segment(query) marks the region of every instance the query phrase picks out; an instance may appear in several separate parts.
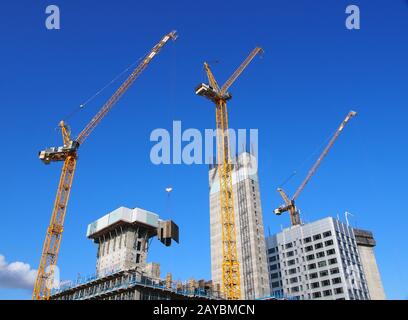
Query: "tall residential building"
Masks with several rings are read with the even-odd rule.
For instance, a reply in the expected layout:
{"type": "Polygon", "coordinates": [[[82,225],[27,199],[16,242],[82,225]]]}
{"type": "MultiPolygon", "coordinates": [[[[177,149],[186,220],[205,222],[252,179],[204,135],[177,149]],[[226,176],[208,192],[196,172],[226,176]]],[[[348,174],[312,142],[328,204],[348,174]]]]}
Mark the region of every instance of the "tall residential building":
{"type": "MultiPolygon", "coordinates": [[[[238,259],[240,266],[241,290],[241,299],[250,299],[261,298],[270,295],[270,290],[268,280],[268,275],[263,221],[256,159],[249,153],[245,152],[237,156],[232,173],[232,177],[234,204],[236,231],[236,243],[238,259]]],[[[220,195],[220,184],[217,167],[216,165],[211,165],[209,171],[210,215],[211,253],[211,264],[212,280],[214,284],[222,286],[222,237],[221,218],[220,195]]]]}
{"type": "MultiPolygon", "coordinates": [[[[379,290],[383,292],[378,283],[380,284],[378,269],[370,275],[365,269],[374,269],[370,267],[375,263],[374,255],[368,250],[362,249],[361,240],[358,231],[335,219],[329,217],[311,223],[289,227],[266,239],[270,282],[272,294],[278,295],[283,294],[296,296],[302,299],[331,299],[354,300],[366,300],[381,296],[379,290]],[[374,278],[373,282],[377,284],[375,291],[370,290],[370,278],[374,278]]],[[[372,251],[372,242],[368,246],[372,251]]]]}

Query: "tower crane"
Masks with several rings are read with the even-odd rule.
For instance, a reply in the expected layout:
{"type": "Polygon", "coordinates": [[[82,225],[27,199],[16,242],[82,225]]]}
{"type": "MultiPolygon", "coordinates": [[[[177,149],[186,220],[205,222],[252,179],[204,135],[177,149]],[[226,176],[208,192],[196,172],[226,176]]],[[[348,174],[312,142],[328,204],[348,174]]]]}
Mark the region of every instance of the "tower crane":
{"type": "Polygon", "coordinates": [[[292,227],[293,226],[301,224],[299,212],[295,204],[295,201],[304,189],[307,184],[310,180],[317,169],[328,152],[331,148],[350,119],[358,114],[354,111],[350,111],[339,127],[334,134],[320,156],[316,162],[310,170],[304,180],[298,188],[292,198],[290,200],[282,188],[277,189],[284,201],[286,203],[273,211],[276,215],[280,215],[285,212],[289,211],[292,227]]]}
{"type": "Polygon", "coordinates": [[[58,257],[64,226],[64,222],[70,193],[77,161],[77,157],[78,149],[97,126],[150,63],[153,58],[157,55],[169,39],[176,40],[177,36],[177,32],[173,31],[164,36],[159,43],[157,43],[110,98],[82,131],[76,139],[72,139],[70,130],[66,123],[62,120],[59,124],[62,134],[63,146],[50,148],[40,152],[38,157],[46,164],[53,162],[63,162],[63,166],[49,226],[47,230],[37,275],[32,296],[32,300],[48,300],[50,296],[54,277],[54,273],[58,257]]]}
{"type": "Polygon", "coordinates": [[[222,235],[222,253],[223,257],[222,264],[222,285],[223,291],[227,298],[231,300],[236,300],[241,298],[240,283],[240,268],[237,255],[236,240],[236,231],[233,194],[232,179],[232,168],[229,145],[228,124],[227,101],[232,98],[231,94],[227,91],[249,64],[257,54],[263,51],[260,47],[256,47],[238,68],[225,83],[220,89],[208,63],[203,63],[208,78],[209,84],[201,83],[196,89],[195,93],[208,99],[214,103],[216,107],[217,150],[218,162],[218,172],[220,183],[220,201],[221,213],[222,235]]]}

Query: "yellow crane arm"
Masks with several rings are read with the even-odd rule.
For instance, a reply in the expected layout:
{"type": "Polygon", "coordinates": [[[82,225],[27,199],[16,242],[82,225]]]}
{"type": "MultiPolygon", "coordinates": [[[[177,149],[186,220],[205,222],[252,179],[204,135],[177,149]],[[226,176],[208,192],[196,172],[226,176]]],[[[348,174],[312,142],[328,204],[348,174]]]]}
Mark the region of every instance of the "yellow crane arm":
{"type": "Polygon", "coordinates": [[[207,62],[206,63],[205,61],[204,66],[209,82],[210,86],[218,93],[220,92],[220,89],[218,84],[207,62]]]}
{"type": "Polygon", "coordinates": [[[350,111],[339,127],[318,159],[311,169],[308,174],[291,199],[288,198],[284,191],[280,188],[278,188],[278,191],[284,200],[286,205],[283,205],[274,210],[275,215],[280,215],[284,212],[289,211],[292,226],[301,224],[300,215],[298,210],[295,205],[295,201],[310,180],[313,175],[323,159],[326,155],[337,139],[347,123],[353,117],[358,113],[350,111]]]}
{"type": "Polygon", "coordinates": [[[177,39],[177,35],[176,31],[173,31],[166,35],[165,35],[159,43],[155,45],[153,49],[148,53],[144,59],[134,70],[126,80],[117,90],[107,102],[103,106],[100,110],[78,136],[76,140],[80,146],[84,141],[112,108],[116,103],[133,83],[143,71],[154,57],[162,48],[166,44],[169,39],[175,40],[177,39]]]}
{"type": "Polygon", "coordinates": [[[217,148],[218,162],[218,171],[220,186],[220,204],[222,239],[222,270],[221,275],[222,279],[222,292],[227,298],[232,300],[241,299],[240,263],[239,263],[237,250],[235,217],[233,187],[232,182],[232,173],[233,169],[231,161],[230,148],[230,143],[228,131],[228,117],[227,102],[231,97],[227,90],[245,69],[257,53],[263,50],[260,48],[255,48],[252,52],[227,81],[221,89],[220,88],[207,62],[203,64],[209,81],[209,85],[202,83],[196,88],[196,94],[205,97],[215,103],[216,107],[217,148]]]}
{"type": "Polygon", "coordinates": [[[282,188],[279,188],[277,189],[280,194],[284,200],[286,205],[287,205],[287,206],[291,204],[291,201],[286,194],[282,188]]]}
{"type": "Polygon", "coordinates": [[[170,39],[176,40],[177,36],[175,30],[163,37],[161,41],[153,48],[140,65],[136,67],[132,73],[83,130],[75,141],[71,141],[70,131],[64,121],[60,122],[61,131],[63,140],[63,147],[46,149],[39,154],[40,159],[46,164],[58,161],[64,161],[60,180],[49,226],[47,230],[39,266],[33,292],[32,299],[37,300],[49,299],[51,293],[54,277],[64,226],[65,217],[77,161],[77,149],[84,141],[136,79],[165,44],[170,39]]]}
{"type": "Polygon", "coordinates": [[[292,201],[296,200],[305,187],[307,183],[308,183],[315,172],[328,152],[335,142],[346,125],[350,119],[354,117],[357,113],[354,111],[350,111],[337,130],[320,156],[316,162],[310,170],[308,174],[302,183],[298,188],[293,197],[292,196],[292,201]]]}
{"type": "Polygon", "coordinates": [[[257,54],[263,52],[263,49],[259,47],[256,47],[250,54],[242,63],[231,76],[224,84],[219,92],[222,97],[245,69],[257,54]]]}

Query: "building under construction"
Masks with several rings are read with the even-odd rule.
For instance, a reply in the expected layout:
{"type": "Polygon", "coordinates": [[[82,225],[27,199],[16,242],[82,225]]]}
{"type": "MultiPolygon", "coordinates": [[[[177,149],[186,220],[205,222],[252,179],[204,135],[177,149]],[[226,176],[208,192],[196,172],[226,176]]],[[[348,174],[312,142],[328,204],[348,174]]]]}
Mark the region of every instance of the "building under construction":
{"type": "Polygon", "coordinates": [[[157,214],[138,208],[132,209],[121,207],[88,225],[87,232],[87,237],[95,242],[98,247],[97,251],[96,274],[73,282],[66,283],[53,292],[51,299],[66,300],[108,299],[117,300],[134,300],[179,299],[219,299],[219,288],[213,288],[211,281],[197,280],[192,279],[184,282],[174,281],[170,272],[163,280],[160,276],[160,264],[147,262],[149,246],[155,236],[166,246],[170,246],[173,241],[179,242],[179,232],[178,227],[172,220],[166,221],[161,220],[157,214]]]}
{"type": "Polygon", "coordinates": [[[325,300],[372,300],[385,299],[385,295],[373,250],[375,242],[371,232],[353,228],[337,219],[329,217],[311,223],[294,225],[284,229],[280,232],[267,238],[268,260],[270,275],[271,291],[275,294],[289,294],[300,299],[325,300]]]}
{"type": "MultiPolygon", "coordinates": [[[[253,154],[244,152],[237,156],[232,171],[232,179],[235,214],[235,221],[237,228],[236,246],[240,265],[241,293],[241,299],[254,299],[266,297],[270,295],[268,273],[266,255],[263,220],[257,168],[257,160],[253,154]]],[[[211,242],[211,261],[212,281],[217,284],[221,284],[222,261],[221,238],[222,231],[221,226],[220,193],[220,185],[217,165],[211,165],[209,172],[210,196],[210,220],[211,242]]]]}
{"type": "MultiPolygon", "coordinates": [[[[331,268],[339,271],[343,278],[352,279],[347,270],[361,273],[360,286],[342,287],[310,291],[309,271],[297,277],[286,278],[286,272],[299,273],[301,268],[307,268],[303,264],[271,274],[271,288],[269,282],[267,255],[273,250],[285,250],[304,242],[313,235],[304,238],[303,230],[313,232],[303,225],[295,202],[350,119],[357,114],[353,111],[349,112],[319,158],[293,196],[289,198],[282,189],[278,189],[285,203],[273,211],[278,215],[288,211],[292,224],[288,237],[272,239],[268,240],[268,251],[266,250],[257,166],[257,161],[254,154],[244,152],[231,161],[227,103],[232,97],[228,90],[255,57],[264,51],[257,46],[220,88],[207,62],[203,64],[209,84],[201,83],[196,89],[196,94],[209,100],[215,105],[217,137],[217,164],[209,167],[211,253],[212,281],[173,281],[171,273],[161,279],[160,264],[147,262],[149,246],[154,237],[168,247],[174,241],[178,242],[178,226],[172,221],[162,221],[157,214],[139,208],[131,209],[122,207],[104,216],[88,226],[87,235],[98,246],[95,275],[66,284],[53,292],[51,299],[128,299],[132,300],[157,299],[261,299],[270,297],[272,289],[274,297],[285,298],[285,294],[294,294],[298,298],[315,298],[335,296],[342,298],[385,298],[372,248],[376,245],[371,233],[361,230],[346,230],[353,244],[357,243],[362,264],[353,269],[339,266],[331,268]],[[308,291],[303,287],[294,285],[298,280],[304,283],[308,291]]],[[[63,166],[49,226],[47,230],[32,299],[38,300],[49,299],[51,294],[49,283],[53,281],[64,227],[64,222],[77,161],[79,148],[166,44],[177,39],[177,33],[173,31],[164,36],[149,52],[85,127],[76,138],[72,137],[70,127],[62,120],[59,125],[63,140],[63,146],[47,148],[39,153],[39,157],[44,163],[63,162],[63,166]]],[[[286,263],[298,264],[308,246],[298,251],[283,252],[283,257],[293,257],[286,263]]],[[[336,245],[326,251],[316,252],[319,258],[341,252],[342,248],[336,245]]],[[[278,262],[269,265],[270,272],[281,267],[278,262]]],[[[276,255],[268,258],[270,263],[282,257],[276,255]]],[[[321,233],[335,232],[341,234],[339,230],[333,229],[321,233]]],[[[329,286],[328,278],[321,281],[329,286]]],[[[324,278],[327,274],[328,270],[322,270],[324,278]]],[[[317,263],[322,265],[328,261],[322,260],[317,263]]],[[[335,237],[326,241],[341,240],[335,237]]]]}

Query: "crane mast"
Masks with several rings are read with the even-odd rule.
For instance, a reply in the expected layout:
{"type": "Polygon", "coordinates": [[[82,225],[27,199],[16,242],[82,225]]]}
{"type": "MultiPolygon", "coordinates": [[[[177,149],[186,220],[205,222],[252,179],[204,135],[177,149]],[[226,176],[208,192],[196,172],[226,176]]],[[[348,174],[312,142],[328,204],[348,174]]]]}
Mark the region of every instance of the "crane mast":
{"type": "Polygon", "coordinates": [[[232,167],[229,143],[227,102],[232,96],[227,91],[252,60],[258,53],[262,52],[261,48],[257,47],[252,52],[220,89],[207,62],[203,64],[209,81],[209,85],[202,83],[196,88],[196,94],[207,98],[215,103],[216,109],[217,148],[218,164],[218,172],[220,184],[220,197],[222,240],[222,253],[223,257],[222,264],[222,289],[227,298],[231,300],[236,300],[241,298],[240,271],[240,267],[238,259],[236,243],[236,231],[232,177],[232,167]]]}
{"type": "Polygon", "coordinates": [[[83,130],[75,140],[71,140],[71,135],[68,127],[62,120],[59,125],[61,129],[63,140],[63,146],[50,148],[40,152],[38,157],[46,164],[62,161],[64,162],[49,226],[47,230],[41,257],[32,297],[33,300],[47,300],[50,296],[54,278],[54,274],[57,262],[64,226],[64,222],[75,170],[77,159],[77,152],[79,147],[129,88],[148,65],[155,55],[159,52],[169,39],[176,40],[177,36],[176,32],[172,31],[161,39],[146,56],[143,60],[133,71],[129,76],[83,130]]]}
{"type": "Polygon", "coordinates": [[[318,159],[308,173],[306,177],[296,191],[290,200],[282,188],[278,188],[278,191],[284,200],[285,204],[274,210],[275,215],[280,215],[284,212],[289,211],[292,226],[301,224],[300,216],[299,211],[296,207],[295,202],[298,197],[301,193],[314,174],[324,158],[328,153],[331,148],[336,141],[346,125],[349,121],[352,118],[358,114],[354,111],[350,111],[347,115],[334,134],[318,159]]]}

